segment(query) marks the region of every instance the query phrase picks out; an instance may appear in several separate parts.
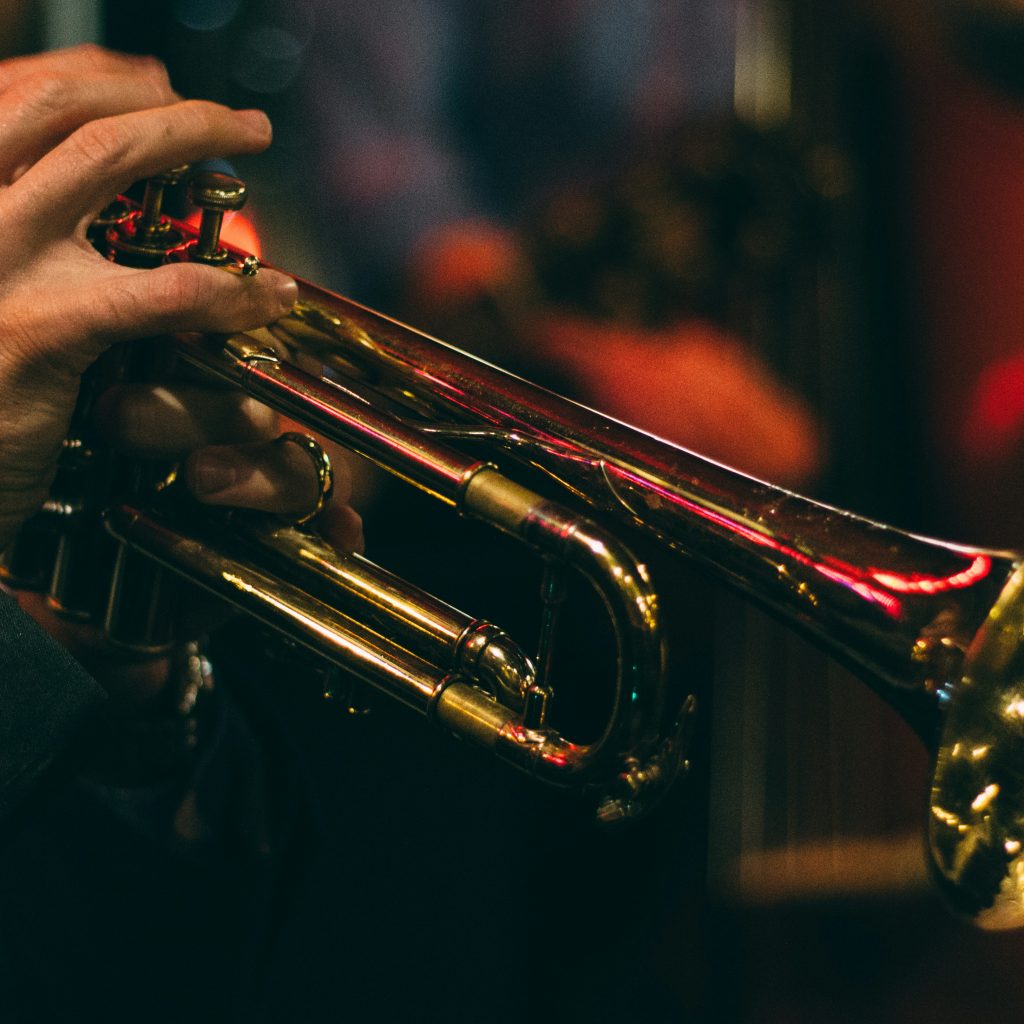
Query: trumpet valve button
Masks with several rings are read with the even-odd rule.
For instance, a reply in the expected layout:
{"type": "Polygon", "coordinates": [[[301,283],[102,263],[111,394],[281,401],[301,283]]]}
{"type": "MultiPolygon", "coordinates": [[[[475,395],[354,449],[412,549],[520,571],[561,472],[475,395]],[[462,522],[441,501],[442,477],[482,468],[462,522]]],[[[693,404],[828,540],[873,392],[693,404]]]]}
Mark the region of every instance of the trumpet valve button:
{"type": "Polygon", "coordinates": [[[170,225],[168,220],[162,213],[164,192],[166,188],[178,184],[189,170],[189,165],[182,165],[167,170],[148,179],[146,183],[141,212],[138,219],[137,233],[141,235],[149,235],[169,230],[170,225]]]}
{"type": "Polygon", "coordinates": [[[189,249],[189,259],[196,261],[220,265],[228,261],[230,255],[220,247],[220,235],[224,213],[240,210],[245,204],[247,197],[247,188],[241,180],[218,172],[204,172],[192,178],[189,188],[190,200],[202,211],[198,239],[189,249]]]}
{"type": "Polygon", "coordinates": [[[169,169],[147,180],[140,210],[112,220],[105,212],[100,218],[106,221],[105,234],[108,256],[116,262],[139,267],[153,267],[159,265],[170,250],[182,243],[182,237],[162,211],[165,189],[178,183],[188,171],[188,164],[169,169]]]}

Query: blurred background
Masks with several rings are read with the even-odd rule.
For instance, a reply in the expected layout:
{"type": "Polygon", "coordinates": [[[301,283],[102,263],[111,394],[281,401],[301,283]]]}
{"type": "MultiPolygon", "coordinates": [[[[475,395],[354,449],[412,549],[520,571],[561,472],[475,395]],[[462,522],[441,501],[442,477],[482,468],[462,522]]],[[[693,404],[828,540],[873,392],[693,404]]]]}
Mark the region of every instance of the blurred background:
{"type": "MultiPolygon", "coordinates": [[[[1011,0],[846,0],[824,5],[802,0],[377,0],[172,0],[47,3],[1,5],[12,52],[90,40],[163,58],[180,93],[268,111],[276,127],[273,149],[236,165],[255,196],[236,237],[257,240],[265,260],[395,315],[619,417],[741,469],[888,523],[977,545],[1020,546],[1024,412],[1024,5],[1011,0]]],[[[495,973],[426,998],[497,1020],[496,987],[543,1018],[556,1008],[596,1020],[818,1021],[1005,1020],[1024,1004],[1020,936],[977,934],[949,916],[929,889],[921,850],[929,764],[917,740],[897,716],[843,671],[734,597],[672,566],[659,566],[681,618],[679,663],[706,710],[693,778],[661,821],[627,838],[595,839],[584,823],[427,739],[386,707],[356,723],[322,714],[314,695],[289,706],[282,727],[304,768],[316,852],[291,894],[297,904],[276,969],[279,1006],[314,1016],[333,1008],[387,1008],[396,999],[379,956],[489,962],[495,973]],[[440,874],[429,894],[408,875],[407,864],[428,859],[440,874]],[[388,777],[396,757],[414,776],[388,777]]],[[[535,582],[511,556],[459,525],[447,525],[368,475],[361,485],[370,556],[419,578],[427,550],[447,552],[452,578],[428,584],[462,606],[503,584],[506,621],[535,582]]]]}

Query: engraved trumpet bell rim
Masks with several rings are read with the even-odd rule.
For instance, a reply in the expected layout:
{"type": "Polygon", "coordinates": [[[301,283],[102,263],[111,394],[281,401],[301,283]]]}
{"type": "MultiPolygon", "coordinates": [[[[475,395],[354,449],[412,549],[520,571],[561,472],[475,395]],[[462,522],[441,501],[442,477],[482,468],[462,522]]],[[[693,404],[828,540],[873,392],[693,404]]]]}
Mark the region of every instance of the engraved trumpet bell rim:
{"type": "Polygon", "coordinates": [[[948,700],[930,794],[928,813],[929,866],[949,904],[988,931],[1024,927],[1024,737],[1024,654],[1020,641],[1024,631],[1024,565],[1019,565],[968,650],[962,677],[948,700]]]}

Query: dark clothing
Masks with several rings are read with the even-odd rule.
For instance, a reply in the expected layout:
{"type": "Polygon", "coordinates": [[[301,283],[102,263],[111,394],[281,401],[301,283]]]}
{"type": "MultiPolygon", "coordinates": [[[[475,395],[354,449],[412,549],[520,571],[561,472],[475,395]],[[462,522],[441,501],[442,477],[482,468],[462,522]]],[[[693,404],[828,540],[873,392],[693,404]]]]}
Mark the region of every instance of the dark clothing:
{"type": "Polygon", "coordinates": [[[29,618],[8,595],[0,593],[0,820],[14,811],[27,794],[62,757],[90,719],[94,719],[105,698],[104,691],[67,652],[29,618]]]}
{"type": "Polygon", "coordinates": [[[489,1021],[583,1019],[624,1024],[678,1019],[677,993],[665,990],[649,957],[683,889],[695,892],[693,864],[681,871],[680,837],[694,830],[694,808],[675,800],[665,814],[635,830],[601,835],[585,809],[424,726],[417,716],[379,700],[369,718],[353,718],[327,705],[290,667],[268,661],[250,627],[237,625],[218,658],[219,720],[190,785],[209,831],[183,839],[174,826],[182,788],[117,789],[66,776],[31,800],[0,848],[0,1020],[14,1024],[57,1021],[166,1024],[186,1022],[489,1021]]]}
{"type": "MultiPolygon", "coordinates": [[[[0,1019],[7,1024],[38,1022],[253,1020],[269,949],[274,895],[282,891],[279,853],[293,834],[297,802],[272,799],[264,769],[264,750],[237,709],[214,690],[204,749],[188,770],[157,784],[123,787],[89,779],[83,770],[118,736],[107,716],[105,692],[66,651],[24,614],[11,597],[0,593],[0,893],[0,1019]]],[[[275,765],[276,779],[295,794],[285,765],[275,765]]]]}

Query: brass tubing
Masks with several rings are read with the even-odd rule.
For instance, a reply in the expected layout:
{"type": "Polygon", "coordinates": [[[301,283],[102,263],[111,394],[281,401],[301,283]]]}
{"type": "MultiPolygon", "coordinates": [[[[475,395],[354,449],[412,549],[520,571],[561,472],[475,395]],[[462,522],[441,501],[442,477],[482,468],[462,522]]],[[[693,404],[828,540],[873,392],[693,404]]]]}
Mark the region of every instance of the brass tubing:
{"type": "Polygon", "coordinates": [[[613,701],[602,735],[590,745],[573,745],[553,760],[540,759],[529,768],[538,774],[562,777],[596,775],[630,755],[642,760],[656,755],[658,743],[672,723],[666,723],[663,690],[665,654],[655,592],[647,573],[623,544],[593,524],[488,468],[476,473],[467,486],[464,501],[465,511],[537,548],[540,552],[584,574],[602,598],[615,633],[617,660],[613,701]]]}
{"type": "Polygon", "coordinates": [[[265,520],[236,515],[232,520],[232,528],[236,534],[274,556],[291,571],[314,577],[327,587],[332,598],[357,607],[372,622],[378,610],[390,620],[397,618],[407,623],[410,633],[423,635],[425,648],[454,650],[460,638],[475,623],[471,617],[357,554],[337,552],[319,536],[295,528],[266,525],[265,520]]]}
{"type": "Polygon", "coordinates": [[[774,487],[579,405],[356,303],[300,281],[300,302],[294,314],[273,325],[275,337],[300,349],[315,323],[317,353],[327,367],[353,366],[391,400],[404,393],[420,419],[430,408],[440,436],[453,439],[462,423],[467,436],[501,454],[542,470],[571,496],[644,532],[707,568],[804,633],[863,678],[893,704],[931,746],[941,725],[941,693],[950,693],[959,681],[964,652],[1021,560],[1018,554],[967,548],[918,537],[774,487]]]}
{"type": "MultiPolygon", "coordinates": [[[[921,538],[775,488],[573,403],[345,299],[300,281],[299,301],[290,314],[261,331],[224,338],[180,339],[186,357],[374,460],[399,477],[584,573],[594,583],[613,616],[618,647],[617,691],[608,726],[595,744],[576,745],[544,727],[536,689],[527,689],[522,715],[457,676],[459,666],[437,666],[405,649],[417,645],[426,614],[396,627],[407,639],[390,640],[288,583],[281,592],[260,571],[230,579],[203,545],[221,544],[228,559],[233,539],[215,531],[197,541],[128,511],[112,518],[117,531],[144,550],[227,596],[308,645],[534,775],[600,793],[602,821],[627,817],[653,802],[680,764],[692,698],[676,716],[667,709],[657,601],[644,570],[621,543],[587,520],[498,474],[485,458],[513,459],[545,474],[573,499],[653,536],[747,594],[849,665],[906,717],[937,756],[929,809],[932,868],[958,908],[988,928],[1024,923],[1024,554],[963,547],[921,538]],[[314,362],[319,376],[297,369],[314,362]]],[[[499,647],[473,626],[456,645],[459,659],[499,647]]],[[[448,650],[454,626],[444,625],[426,644],[448,650]]],[[[389,612],[381,622],[382,634],[403,617],[389,612]]],[[[250,563],[235,558],[229,574],[250,563]]]]}
{"type": "Polygon", "coordinates": [[[445,669],[428,663],[290,583],[267,575],[247,560],[230,555],[231,541],[217,529],[194,526],[187,532],[123,504],[109,509],[104,516],[108,529],[117,540],[139,551],[235,606],[412,708],[434,718],[443,728],[496,752],[507,761],[556,785],[570,785],[587,758],[587,749],[574,747],[550,731],[527,732],[518,725],[516,713],[480,690],[458,679],[445,669]]]}
{"type": "Polygon", "coordinates": [[[358,554],[337,552],[320,537],[292,527],[267,526],[265,519],[237,514],[232,521],[233,533],[258,547],[260,554],[272,557],[276,567],[292,576],[298,575],[328,604],[348,610],[378,634],[401,637],[402,646],[437,665],[446,665],[517,707],[536,675],[529,657],[498,627],[473,618],[358,554]]]}
{"type": "MultiPolygon", "coordinates": [[[[358,380],[372,382],[390,404],[407,396],[410,416],[424,420],[425,429],[447,439],[465,438],[544,472],[572,496],[658,538],[782,618],[853,669],[903,715],[938,757],[931,801],[932,867],[960,909],[988,928],[1024,924],[1024,739],[1019,709],[1024,708],[1024,659],[1017,654],[1024,626],[1021,554],[968,548],[911,535],[776,488],[584,408],[356,304],[304,284],[295,313],[274,325],[274,337],[299,351],[312,331],[317,354],[329,371],[344,372],[354,366],[358,380]]],[[[507,495],[497,495],[486,518],[501,520],[507,495]]]]}
{"type": "MultiPolygon", "coordinates": [[[[108,530],[117,539],[198,584],[411,707],[434,717],[440,725],[493,750],[507,762],[553,785],[601,789],[634,761],[657,759],[661,705],[656,696],[661,653],[652,608],[646,608],[645,641],[637,643],[628,615],[631,604],[640,609],[651,603],[641,588],[625,591],[621,600],[603,577],[602,561],[610,557],[617,572],[624,568],[623,555],[601,537],[587,538],[582,521],[558,532],[557,548],[580,546],[580,552],[598,552],[594,565],[580,567],[595,579],[614,613],[627,613],[626,625],[614,621],[619,649],[616,694],[603,735],[591,744],[573,744],[548,729],[524,729],[515,711],[457,678],[450,664],[437,665],[409,651],[410,619],[416,623],[412,630],[422,632],[424,618],[420,610],[389,618],[387,637],[315,596],[298,584],[269,575],[241,551],[232,531],[214,523],[193,520],[187,529],[126,506],[114,506],[105,515],[108,530]],[[444,692],[456,682],[460,687],[447,697],[444,692]]],[[[637,813],[652,794],[624,795],[622,817],[637,813]]],[[[660,769],[670,777],[678,765],[665,763],[660,769]]],[[[571,561],[585,563],[589,558],[574,551],[571,561]]],[[[646,582],[643,570],[625,568],[637,573],[640,584],[646,582]]],[[[500,476],[489,470],[492,487],[500,476]]],[[[370,589],[362,581],[355,589],[370,589]]]]}
{"type": "MultiPolygon", "coordinates": [[[[663,657],[655,598],[647,574],[618,542],[600,533],[593,525],[489,469],[475,476],[466,495],[467,510],[476,516],[496,513],[501,525],[548,554],[584,573],[603,597],[616,636],[617,660],[614,696],[601,737],[589,744],[573,744],[547,730],[526,730],[508,708],[499,710],[487,694],[459,690],[436,698],[434,713],[439,723],[461,734],[468,729],[475,741],[489,747],[518,768],[558,786],[581,785],[603,778],[614,779],[629,754],[641,760],[655,755],[664,724],[660,685],[663,657]],[[481,724],[498,716],[502,723],[501,735],[481,735],[481,724]]],[[[494,627],[479,622],[359,556],[338,554],[320,539],[291,528],[262,527],[255,517],[235,516],[232,533],[279,557],[294,573],[314,574],[332,587],[322,597],[332,608],[352,600],[364,625],[438,666],[448,665],[458,674],[478,681],[516,702],[533,679],[533,667],[515,644],[494,627]]]]}
{"type": "Polygon", "coordinates": [[[341,444],[352,447],[365,457],[448,505],[458,507],[466,481],[487,463],[457,451],[350,394],[342,384],[321,379],[282,362],[259,347],[233,354],[230,349],[216,351],[187,345],[182,351],[186,359],[238,383],[245,391],[278,411],[297,419],[341,444]]]}
{"type": "Polygon", "coordinates": [[[108,530],[117,539],[229,602],[238,608],[422,713],[427,713],[447,679],[448,668],[440,669],[413,655],[398,644],[306,593],[301,587],[269,575],[243,557],[233,555],[230,534],[207,525],[193,524],[188,531],[125,505],[109,508],[104,515],[108,530]]]}

